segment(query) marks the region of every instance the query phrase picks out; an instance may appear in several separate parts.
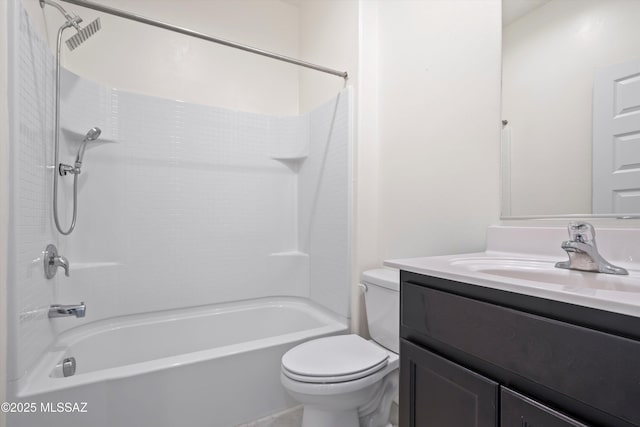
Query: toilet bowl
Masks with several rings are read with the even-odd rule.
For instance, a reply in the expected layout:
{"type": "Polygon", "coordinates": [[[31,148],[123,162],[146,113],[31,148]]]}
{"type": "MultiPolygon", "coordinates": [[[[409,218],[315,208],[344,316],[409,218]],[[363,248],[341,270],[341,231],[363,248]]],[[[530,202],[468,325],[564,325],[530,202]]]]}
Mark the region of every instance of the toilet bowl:
{"type": "Polygon", "coordinates": [[[302,427],[387,427],[392,400],[397,395],[399,359],[398,355],[399,339],[399,272],[394,269],[378,269],[365,272],[362,277],[365,290],[365,302],[372,340],[367,340],[355,334],[326,337],[308,341],[293,348],[282,357],[281,382],[290,395],[304,406],[302,427]]]}

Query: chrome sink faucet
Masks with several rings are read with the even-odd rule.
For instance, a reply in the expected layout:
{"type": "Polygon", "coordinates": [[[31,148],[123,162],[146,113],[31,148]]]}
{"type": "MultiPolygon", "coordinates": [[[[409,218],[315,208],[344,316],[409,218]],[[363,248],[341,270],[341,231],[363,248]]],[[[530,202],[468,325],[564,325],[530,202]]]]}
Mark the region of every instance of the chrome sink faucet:
{"type": "Polygon", "coordinates": [[[51,305],[49,309],[48,316],[50,318],[65,317],[74,316],[78,318],[82,318],[85,317],[86,311],[86,307],[83,301],[78,305],[51,305]]]}
{"type": "Polygon", "coordinates": [[[621,267],[615,266],[606,261],[599,253],[597,247],[595,239],[595,229],[591,224],[584,222],[571,222],[568,227],[570,240],[562,242],[561,246],[567,253],[569,257],[569,261],[559,262],[554,267],[591,272],[595,272],[622,275],[627,275],[628,271],[621,267]]]}

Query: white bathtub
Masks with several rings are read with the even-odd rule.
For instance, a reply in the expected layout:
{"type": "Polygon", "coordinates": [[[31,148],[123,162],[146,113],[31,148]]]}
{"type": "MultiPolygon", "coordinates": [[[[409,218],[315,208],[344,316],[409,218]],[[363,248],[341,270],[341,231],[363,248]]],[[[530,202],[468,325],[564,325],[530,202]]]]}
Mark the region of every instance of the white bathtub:
{"type": "Polygon", "coordinates": [[[65,332],[41,359],[36,366],[17,386],[17,398],[37,409],[28,414],[9,414],[8,427],[29,427],[84,426],[101,427],[150,426],[167,427],[188,426],[227,427],[250,421],[295,405],[280,384],[280,358],[287,350],[303,341],[321,336],[344,333],[348,327],[337,317],[308,300],[295,298],[264,299],[125,317],[91,323],[65,332]],[[64,358],[73,356],[77,362],[76,375],[63,377],[57,366],[64,358]],[[85,412],[66,413],[49,411],[60,403],[86,403],[85,412]]]}

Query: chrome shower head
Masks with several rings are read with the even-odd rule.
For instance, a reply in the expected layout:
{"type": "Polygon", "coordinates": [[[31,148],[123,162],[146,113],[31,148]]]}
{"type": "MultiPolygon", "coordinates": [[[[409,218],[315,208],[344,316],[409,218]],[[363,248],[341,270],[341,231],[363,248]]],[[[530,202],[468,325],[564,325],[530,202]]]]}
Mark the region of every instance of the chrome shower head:
{"type": "Polygon", "coordinates": [[[78,26],[75,28],[79,31],[77,33],[66,41],[68,48],[72,51],[101,29],[100,18],[97,18],[89,24],[83,28],[81,28],[78,26]]]}
{"type": "Polygon", "coordinates": [[[39,0],[41,8],[44,8],[45,4],[56,8],[65,18],[66,22],[63,26],[63,28],[68,27],[74,27],[77,31],[77,33],[66,41],[67,46],[71,50],[75,49],[94,34],[101,29],[100,17],[90,23],[90,24],[83,28],[79,25],[83,20],[78,16],[74,16],[70,14],[60,5],[50,0],[39,0]]]}
{"type": "Polygon", "coordinates": [[[87,143],[95,140],[99,137],[101,133],[101,129],[97,127],[92,127],[87,133],[83,141],[82,142],[77,154],[75,162],[75,167],[80,170],[82,163],[87,143]]]}

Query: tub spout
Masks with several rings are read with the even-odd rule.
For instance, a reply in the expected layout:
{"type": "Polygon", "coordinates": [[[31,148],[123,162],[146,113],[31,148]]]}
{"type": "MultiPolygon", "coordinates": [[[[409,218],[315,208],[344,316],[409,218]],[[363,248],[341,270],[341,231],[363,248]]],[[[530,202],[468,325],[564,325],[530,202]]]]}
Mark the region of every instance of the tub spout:
{"type": "Polygon", "coordinates": [[[85,317],[86,311],[86,307],[83,301],[78,305],[51,305],[49,309],[48,316],[50,318],[65,317],[74,316],[78,318],[82,318],[85,317]]]}

